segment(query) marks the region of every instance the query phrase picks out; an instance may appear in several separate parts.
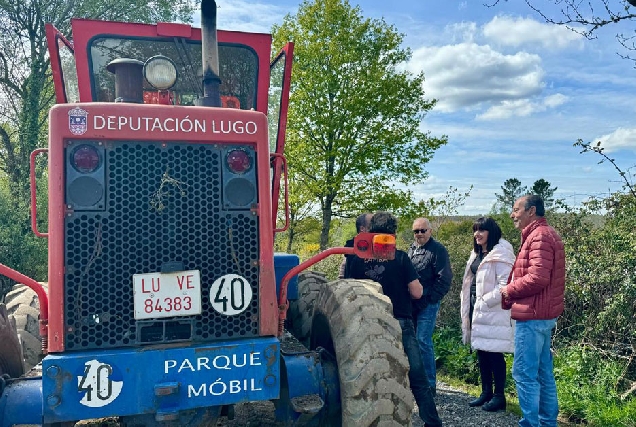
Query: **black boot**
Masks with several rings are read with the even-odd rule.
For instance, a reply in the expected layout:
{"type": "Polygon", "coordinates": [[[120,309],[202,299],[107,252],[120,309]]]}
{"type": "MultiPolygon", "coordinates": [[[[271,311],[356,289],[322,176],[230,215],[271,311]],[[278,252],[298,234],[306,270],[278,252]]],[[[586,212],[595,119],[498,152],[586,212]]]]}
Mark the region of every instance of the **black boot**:
{"type": "Polygon", "coordinates": [[[506,403],[505,396],[499,393],[495,393],[489,402],[483,405],[482,410],[490,412],[495,412],[501,410],[506,410],[506,403]]]}
{"type": "Polygon", "coordinates": [[[493,396],[491,392],[486,391],[482,391],[481,395],[477,398],[469,402],[469,407],[474,407],[481,406],[490,401],[493,396]]]}

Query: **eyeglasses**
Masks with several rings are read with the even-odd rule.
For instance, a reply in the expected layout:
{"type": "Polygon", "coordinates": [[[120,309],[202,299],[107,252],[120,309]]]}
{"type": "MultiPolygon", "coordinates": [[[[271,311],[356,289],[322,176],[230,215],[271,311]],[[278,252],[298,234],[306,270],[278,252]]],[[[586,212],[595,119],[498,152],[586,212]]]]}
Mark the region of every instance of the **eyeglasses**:
{"type": "Polygon", "coordinates": [[[414,229],[413,232],[415,234],[423,234],[427,232],[429,230],[427,229],[414,229]]]}

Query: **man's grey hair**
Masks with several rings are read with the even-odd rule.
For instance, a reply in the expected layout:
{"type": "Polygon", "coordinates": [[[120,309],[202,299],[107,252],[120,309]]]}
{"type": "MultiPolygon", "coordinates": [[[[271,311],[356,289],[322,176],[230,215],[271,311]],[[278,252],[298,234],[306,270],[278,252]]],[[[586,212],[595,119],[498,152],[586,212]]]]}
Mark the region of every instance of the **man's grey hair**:
{"type": "Polygon", "coordinates": [[[527,210],[534,206],[536,209],[536,215],[542,218],[545,214],[545,210],[544,203],[543,199],[539,196],[534,194],[529,194],[524,196],[524,208],[527,212],[527,210]]]}
{"type": "Polygon", "coordinates": [[[430,228],[432,227],[430,222],[429,219],[428,219],[424,217],[418,217],[413,220],[413,224],[414,223],[417,221],[424,221],[427,225],[428,228],[430,228]]]}

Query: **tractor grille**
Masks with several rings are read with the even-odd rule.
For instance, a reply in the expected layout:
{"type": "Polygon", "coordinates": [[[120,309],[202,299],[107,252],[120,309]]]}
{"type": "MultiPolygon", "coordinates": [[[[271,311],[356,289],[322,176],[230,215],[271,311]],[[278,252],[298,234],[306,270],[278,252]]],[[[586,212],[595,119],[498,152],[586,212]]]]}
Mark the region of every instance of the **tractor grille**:
{"type": "Polygon", "coordinates": [[[222,147],[201,144],[162,144],[130,142],[116,145],[106,144],[106,205],[102,212],[77,211],[66,217],[65,225],[65,338],[67,350],[119,347],[183,340],[210,341],[233,337],[257,337],[259,328],[258,260],[259,250],[257,219],[248,209],[224,210],[222,200],[222,147]],[[183,269],[201,271],[202,315],[187,317],[176,317],[153,320],[135,320],[134,313],[132,278],[134,274],[158,272],[165,263],[182,263],[183,269]],[[249,281],[254,296],[249,307],[239,315],[225,316],[216,312],[210,305],[210,287],[216,278],[229,273],[239,274],[249,281]]]}

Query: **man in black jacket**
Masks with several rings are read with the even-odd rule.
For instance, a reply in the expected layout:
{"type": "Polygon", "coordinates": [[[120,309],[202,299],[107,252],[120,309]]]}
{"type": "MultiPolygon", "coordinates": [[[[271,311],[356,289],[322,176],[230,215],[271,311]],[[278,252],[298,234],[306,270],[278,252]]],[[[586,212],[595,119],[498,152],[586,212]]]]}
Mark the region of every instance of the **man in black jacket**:
{"type": "Polygon", "coordinates": [[[436,389],[436,372],[435,357],[432,337],[436,322],[441,300],[451,287],[452,273],[447,249],[440,243],[434,240],[431,236],[432,232],[430,222],[425,218],[416,218],[413,223],[414,242],[408,250],[408,255],[419,276],[419,280],[423,287],[423,297],[418,300],[413,300],[413,316],[418,340],[429,386],[435,395],[436,389]]]}

